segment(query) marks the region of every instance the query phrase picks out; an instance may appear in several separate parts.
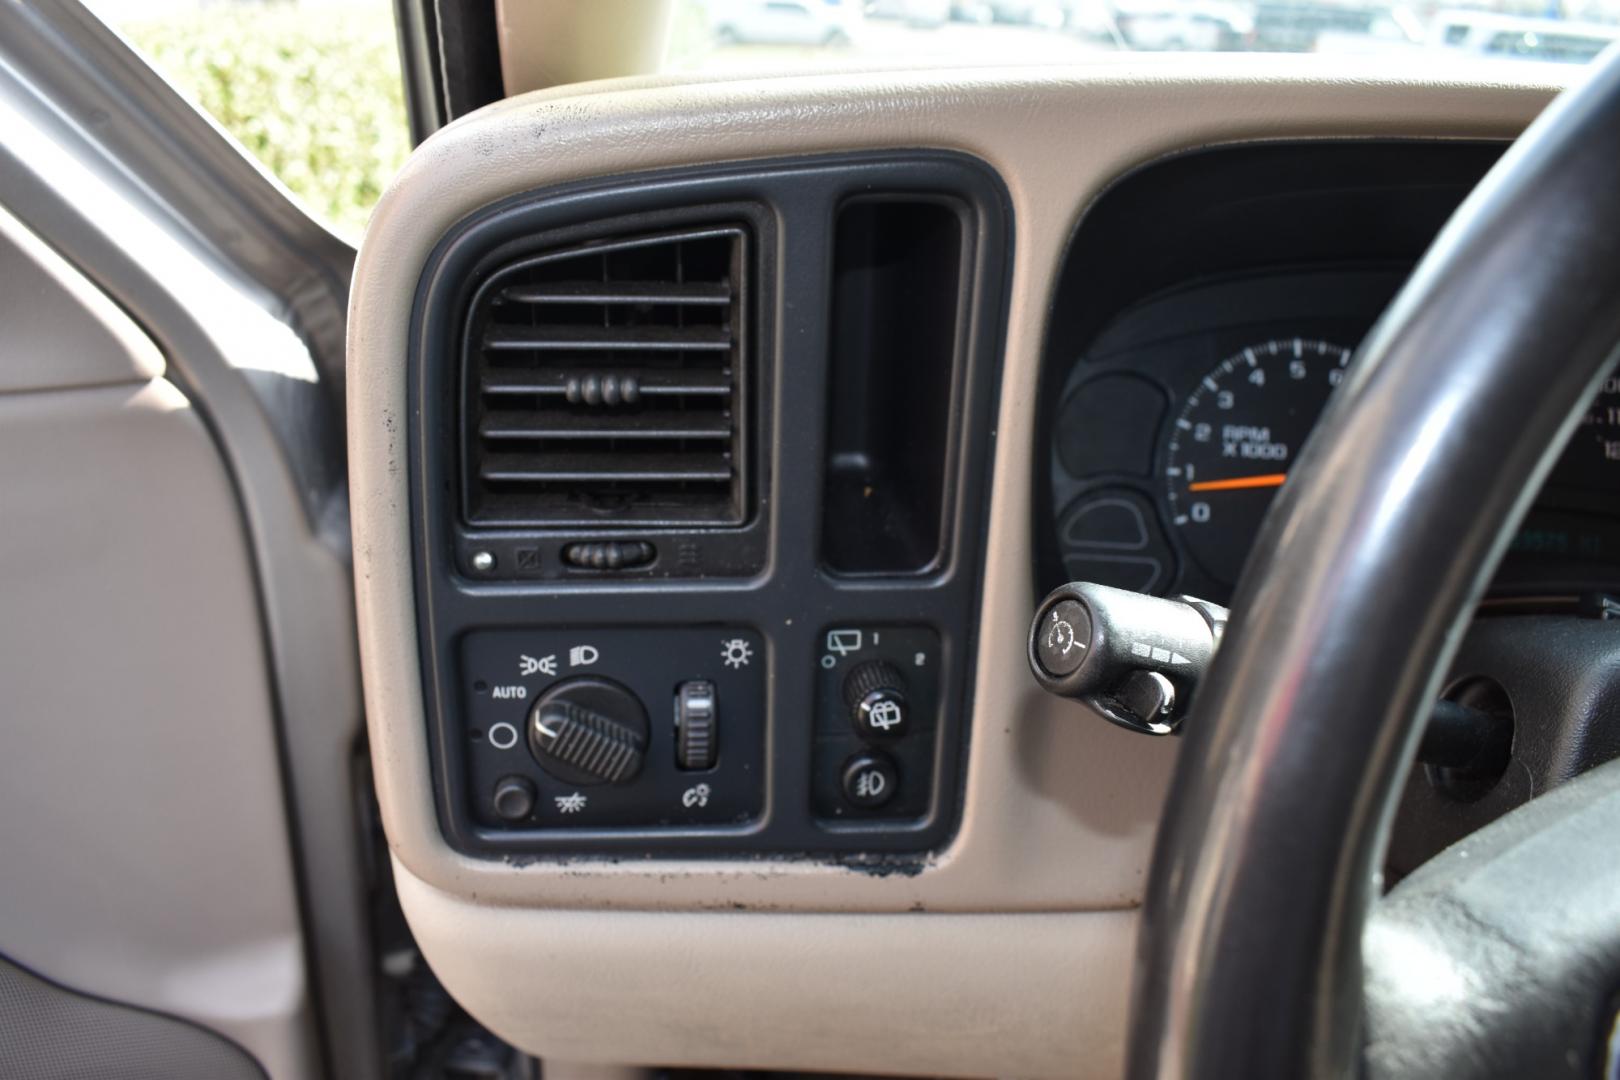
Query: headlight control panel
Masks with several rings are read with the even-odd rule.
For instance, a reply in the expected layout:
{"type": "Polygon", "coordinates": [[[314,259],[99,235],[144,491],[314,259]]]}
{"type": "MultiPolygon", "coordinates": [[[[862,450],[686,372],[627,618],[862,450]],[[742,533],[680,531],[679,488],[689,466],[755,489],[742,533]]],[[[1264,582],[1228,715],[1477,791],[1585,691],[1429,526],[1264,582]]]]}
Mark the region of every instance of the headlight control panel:
{"type": "Polygon", "coordinates": [[[937,630],[891,623],[832,626],[817,634],[814,649],[796,663],[812,675],[811,723],[795,746],[771,745],[773,669],[789,661],[759,631],[747,626],[476,630],[461,637],[458,660],[459,722],[447,733],[464,768],[463,834],[504,846],[527,843],[570,849],[701,839],[720,846],[763,835],[774,818],[780,832],[786,819],[805,848],[865,847],[873,834],[917,835],[935,818],[944,720],[941,676],[946,660],[937,630]],[[778,782],[772,761],[799,763],[803,784],[778,782]],[[804,804],[794,809],[780,804],[789,791],[803,791],[804,804]]]}
{"type": "Polygon", "coordinates": [[[506,631],[470,633],[463,641],[463,696],[472,811],[482,826],[511,829],[603,829],[625,827],[743,826],[759,818],[764,800],[763,766],[766,750],[766,658],[759,634],[745,628],[723,626],[690,630],[506,631]]]}

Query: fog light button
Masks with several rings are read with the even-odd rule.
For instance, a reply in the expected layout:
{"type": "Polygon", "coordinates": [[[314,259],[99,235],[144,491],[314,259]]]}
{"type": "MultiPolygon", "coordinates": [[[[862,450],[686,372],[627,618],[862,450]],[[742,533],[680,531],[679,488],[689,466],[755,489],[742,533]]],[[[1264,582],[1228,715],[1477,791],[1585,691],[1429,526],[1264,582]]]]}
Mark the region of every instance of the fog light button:
{"type": "Polygon", "coordinates": [[[842,774],[842,784],[845,797],[852,805],[862,809],[876,809],[888,803],[898,790],[899,778],[893,762],[884,755],[863,752],[846,761],[842,774]]]}

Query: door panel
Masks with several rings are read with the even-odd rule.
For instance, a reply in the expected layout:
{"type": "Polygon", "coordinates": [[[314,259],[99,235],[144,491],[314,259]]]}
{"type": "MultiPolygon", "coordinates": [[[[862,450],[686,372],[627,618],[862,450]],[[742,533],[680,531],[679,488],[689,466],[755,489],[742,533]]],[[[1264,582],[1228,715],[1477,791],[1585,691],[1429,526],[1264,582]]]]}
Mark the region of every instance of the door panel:
{"type": "MultiPolygon", "coordinates": [[[[266,654],[250,555],[233,486],[212,439],[186,397],[164,377],[156,349],[103,296],[9,217],[0,226],[0,447],[0,679],[7,694],[0,749],[0,955],[66,988],[191,1020],[245,1047],[274,1078],[310,1075],[315,1059],[310,999],[266,654]]],[[[0,1027],[23,1023],[21,1014],[6,1013],[0,1027]]]]}
{"type": "Polygon", "coordinates": [[[212,1080],[256,1080],[266,1074],[252,1057],[217,1033],[172,1017],[73,993],[0,958],[0,1061],[4,1061],[8,1077],[118,1076],[123,1080],[172,1080],[176,1077],[206,1077],[212,1080]]]}

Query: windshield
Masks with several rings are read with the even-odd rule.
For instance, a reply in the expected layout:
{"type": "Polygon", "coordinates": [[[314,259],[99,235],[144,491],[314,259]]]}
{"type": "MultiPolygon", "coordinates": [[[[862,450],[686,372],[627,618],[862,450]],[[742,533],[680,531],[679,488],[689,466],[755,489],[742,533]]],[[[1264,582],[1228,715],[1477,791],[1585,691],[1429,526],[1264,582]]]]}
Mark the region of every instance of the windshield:
{"type": "Polygon", "coordinates": [[[410,150],[394,12],[390,0],[301,0],[295,3],[221,3],[216,0],[90,0],[91,9],[121,34],[186,96],[223,126],[291,191],[311,214],[350,240],[357,241],[379,196],[410,150]]]}
{"type": "Polygon", "coordinates": [[[1620,36],[1620,0],[1497,0],[1489,5],[1446,6],[1427,0],[1392,2],[1385,0],[677,0],[667,67],[677,70],[935,60],[1058,62],[1095,58],[1109,52],[1271,52],[1423,57],[1488,58],[1515,62],[1586,63],[1620,36]]]}
{"type": "MultiPolygon", "coordinates": [[[[646,9],[669,17],[664,69],[674,71],[732,70],[746,73],[865,65],[1086,62],[1130,52],[1168,54],[1177,51],[1333,53],[1415,58],[1476,57],[1515,63],[1584,63],[1620,36],[1620,0],[1497,0],[1490,10],[1424,0],[1397,3],[1386,0],[665,0],[646,9]]],[[[352,241],[358,239],[381,192],[410,149],[393,0],[285,0],[257,3],[216,0],[87,0],[90,6],[269,169],[312,214],[352,241]]]]}

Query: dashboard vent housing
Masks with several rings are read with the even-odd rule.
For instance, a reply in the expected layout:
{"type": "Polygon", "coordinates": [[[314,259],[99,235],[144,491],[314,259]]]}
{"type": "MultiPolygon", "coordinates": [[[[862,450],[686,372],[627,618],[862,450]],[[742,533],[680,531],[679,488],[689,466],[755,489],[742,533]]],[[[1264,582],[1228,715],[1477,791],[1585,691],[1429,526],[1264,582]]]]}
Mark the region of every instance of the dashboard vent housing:
{"type": "Polygon", "coordinates": [[[464,350],[463,509],[468,524],[486,526],[738,525],[746,518],[747,318],[748,232],[740,225],[724,224],[596,242],[528,257],[497,270],[477,292],[468,319],[464,350]]]}

